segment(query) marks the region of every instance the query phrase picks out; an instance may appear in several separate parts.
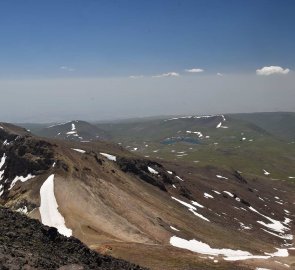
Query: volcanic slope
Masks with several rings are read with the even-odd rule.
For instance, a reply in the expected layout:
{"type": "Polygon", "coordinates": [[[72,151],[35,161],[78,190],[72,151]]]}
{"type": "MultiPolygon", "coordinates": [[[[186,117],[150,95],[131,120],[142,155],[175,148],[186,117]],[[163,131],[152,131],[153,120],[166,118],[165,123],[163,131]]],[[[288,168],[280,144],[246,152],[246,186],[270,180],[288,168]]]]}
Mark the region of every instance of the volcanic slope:
{"type": "Polygon", "coordinates": [[[68,238],[59,234],[55,228],[45,226],[36,220],[29,218],[22,214],[10,210],[6,208],[0,207],[0,225],[1,229],[0,242],[0,269],[40,269],[81,270],[85,269],[110,270],[124,269],[133,270],[145,269],[125,261],[116,259],[109,256],[101,255],[89,249],[77,239],[72,237],[68,238]]]}
{"type": "Polygon", "coordinates": [[[285,181],[272,181],[263,176],[257,177],[244,176],[236,170],[227,170],[212,166],[201,167],[168,161],[162,162],[140,157],[115,144],[103,142],[94,142],[84,143],[40,138],[33,136],[26,130],[0,122],[0,203],[6,207],[22,212],[32,218],[39,219],[43,224],[54,227],[62,234],[76,237],[92,249],[154,269],[254,269],[258,267],[281,269],[295,266],[294,249],[294,183],[285,181]]]}
{"type": "Polygon", "coordinates": [[[26,128],[36,135],[41,136],[72,141],[86,142],[98,140],[109,140],[110,138],[109,134],[95,125],[89,123],[84,121],[77,120],[72,121],[50,125],[44,124],[22,124],[22,126],[26,128]]]}

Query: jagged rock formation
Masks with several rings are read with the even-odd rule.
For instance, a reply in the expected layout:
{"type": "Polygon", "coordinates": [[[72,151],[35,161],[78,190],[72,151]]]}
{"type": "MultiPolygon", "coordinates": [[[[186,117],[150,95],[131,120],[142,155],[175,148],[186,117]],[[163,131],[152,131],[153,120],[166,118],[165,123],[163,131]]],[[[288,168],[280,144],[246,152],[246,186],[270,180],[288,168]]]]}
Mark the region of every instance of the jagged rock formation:
{"type": "Polygon", "coordinates": [[[120,269],[137,270],[144,270],[145,268],[140,267],[122,260],[116,259],[109,256],[101,255],[89,249],[77,239],[72,237],[68,238],[59,234],[55,228],[45,226],[36,220],[29,218],[22,214],[14,212],[6,208],[0,207],[0,225],[1,229],[0,240],[0,269],[4,270],[25,269],[75,269],[84,270],[88,269],[103,270],[116,270],[120,269]]]}

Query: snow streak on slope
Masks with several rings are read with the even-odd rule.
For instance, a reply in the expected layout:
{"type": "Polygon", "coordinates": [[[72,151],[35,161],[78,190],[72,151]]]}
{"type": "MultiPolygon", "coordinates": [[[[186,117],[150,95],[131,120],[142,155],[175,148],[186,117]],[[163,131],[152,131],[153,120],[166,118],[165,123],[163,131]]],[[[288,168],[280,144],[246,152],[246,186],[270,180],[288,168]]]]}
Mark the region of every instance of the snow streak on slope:
{"type": "Polygon", "coordinates": [[[288,228],[288,224],[291,222],[291,219],[287,218],[286,217],[284,222],[283,222],[273,219],[267,216],[262,214],[252,207],[249,207],[250,210],[256,213],[270,221],[270,223],[266,223],[262,221],[256,221],[260,224],[266,227],[272,231],[274,231],[272,232],[268,232],[270,231],[264,230],[264,231],[284,239],[291,240],[293,240],[293,235],[285,233],[291,230],[288,228]],[[278,234],[273,233],[274,232],[277,232],[278,234]]]}
{"type": "Polygon", "coordinates": [[[114,161],[116,161],[116,156],[110,154],[104,153],[100,153],[101,155],[105,157],[109,160],[114,161]]]}
{"type": "Polygon", "coordinates": [[[4,165],[6,160],[6,156],[5,153],[4,153],[1,159],[0,164],[0,171],[1,169],[0,174],[0,179],[1,181],[4,173],[4,170],[1,170],[4,165]]]}
{"type": "Polygon", "coordinates": [[[80,153],[86,153],[86,151],[81,149],[71,148],[73,150],[80,153]]]}
{"type": "Polygon", "coordinates": [[[21,176],[16,176],[11,183],[11,184],[8,190],[11,190],[18,181],[25,182],[35,177],[34,175],[29,174],[25,177],[21,176]]]}
{"type": "Polygon", "coordinates": [[[265,255],[253,255],[247,251],[227,249],[225,248],[212,248],[207,244],[200,241],[194,240],[196,239],[191,240],[187,240],[176,236],[170,237],[170,245],[180,248],[187,249],[191,251],[196,252],[201,254],[217,256],[221,255],[224,256],[224,260],[231,261],[243,260],[252,259],[267,259],[273,257],[288,257],[289,253],[287,249],[277,249],[277,251],[273,253],[265,253],[265,255]]]}
{"type": "Polygon", "coordinates": [[[72,235],[72,230],[67,228],[65,225],[65,221],[63,217],[58,210],[58,206],[54,193],[54,174],[51,174],[43,184],[40,189],[40,201],[41,201],[39,209],[41,217],[42,223],[45,225],[57,228],[59,233],[69,237],[72,235]]]}
{"type": "Polygon", "coordinates": [[[174,236],[170,238],[170,244],[176,247],[187,249],[192,251],[195,252],[208,255],[212,255],[219,256],[217,255],[230,256],[251,256],[252,254],[248,252],[239,250],[226,249],[222,249],[212,248],[207,244],[200,241],[194,240],[187,240],[174,236]]]}
{"type": "Polygon", "coordinates": [[[148,166],[148,169],[150,173],[154,174],[158,174],[158,172],[152,168],[148,166]]]}
{"type": "MultiPolygon", "coordinates": [[[[175,200],[181,204],[187,207],[189,211],[190,211],[196,216],[208,222],[209,222],[211,221],[199,213],[197,212],[197,208],[194,206],[181,200],[174,197],[170,197],[174,200],[175,200]]],[[[195,202],[191,202],[195,205],[197,205],[199,204],[195,202]]],[[[200,208],[203,208],[203,206],[200,206],[200,208]]]]}

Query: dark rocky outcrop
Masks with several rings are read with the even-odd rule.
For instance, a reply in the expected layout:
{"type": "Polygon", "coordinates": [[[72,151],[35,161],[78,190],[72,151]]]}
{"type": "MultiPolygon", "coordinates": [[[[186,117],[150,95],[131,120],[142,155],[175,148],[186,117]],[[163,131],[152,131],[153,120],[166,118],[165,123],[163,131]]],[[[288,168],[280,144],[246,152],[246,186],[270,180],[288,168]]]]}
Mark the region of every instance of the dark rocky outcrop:
{"type": "Polygon", "coordinates": [[[123,158],[117,158],[117,163],[120,168],[123,172],[126,172],[131,173],[137,176],[142,180],[150,184],[155,186],[164,191],[167,191],[166,186],[167,185],[173,185],[171,184],[178,182],[175,178],[170,176],[164,169],[162,165],[156,162],[148,160],[140,159],[136,159],[121,157],[123,158]],[[152,174],[148,171],[148,167],[152,167],[154,169],[159,173],[157,174],[152,174]]]}
{"type": "Polygon", "coordinates": [[[73,237],[67,238],[59,234],[55,228],[45,226],[36,220],[30,219],[23,215],[5,208],[0,207],[0,226],[1,230],[0,239],[0,270],[29,269],[77,269],[116,270],[120,269],[137,270],[145,269],[125,261],[108,256],[101,255],[89,249],[77,239],[73,237]]]}
{"type": "Polygon", "coordinates": [[[246,179],[236,170],[235,170],[233,174],[233,175],[238,182],[246,184],[248,183],[246,179]]]}

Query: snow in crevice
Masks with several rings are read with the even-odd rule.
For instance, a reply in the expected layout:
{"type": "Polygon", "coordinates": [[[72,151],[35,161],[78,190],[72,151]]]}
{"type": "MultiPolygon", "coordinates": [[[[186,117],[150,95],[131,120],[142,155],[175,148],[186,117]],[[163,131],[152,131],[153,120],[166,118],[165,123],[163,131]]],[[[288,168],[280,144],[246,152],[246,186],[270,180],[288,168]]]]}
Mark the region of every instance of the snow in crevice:
{"type": "Polygon", "coordinates": [[[105,157],[109,160],[112,161],[116,161],[116,156],[106,153],[102,153],[102,152],[99,154],[105,157]]]}
{"type": "MultiPolygon", "coordinates": [[[[196,205],[198,204],[195,202],[194,202],[191,204],[189,203],[187,203],[181,200],[174,197],[170,197],[174,200],[175,200],[181,204],[188,208],[188,210],[194,214],[196,216],[208,222],[209,222],[211,221],[199,213],[197,212],[197,208],[194,205],[196,205]],[[192,204],[193,204],[194,204],[193,206],[192,204]]],[[[203,208],[201,205],[200,208],[203,208]]]]}
{"type": "Polygon", "coordinates": [[[4,172],[4,170],[1,170],[5,163],[6,159],[6,154],[4,153],[1,159],[0,164],[0,182],[2,180],[4,172]]]}
{"type": "Polygon", "coordinates": [[[34,175],[30,174],[29,173],[26,177],[20,176],[16,176],[11,183],[9,189],[7,190],[11,190],[15,185],[18,181],[25,182],[35,177],[34,175]]]}
{"type": "Polygon", "coordinates": [[[195,134],[200,138],[204,137],[203,136],[203,134],[199,131],[193,131],[187,130],[186,133],[191,134],[195,134]]]}
{"type": "Polygon", "coordinates": [[[293,239],[293,235],[285,233],[291,230],[290,229],[288,226],[291,221],[291,219],[287,218],[282,222],[274,219],[262,214],[258,211],[252,207],[249,207],[250,210],[258,214],[266,219],[270,221],[270,223],[266,223],[262,221],[258,221],[256,222],[262,225],[272,231],[273,232],[269,232],[269,231],[264,229],[264,231],[265,231],[278,237],[285,239],[291,240],[293,239]]]}
{"type": "Polygon", "coordinates": [[[86,153],[86,151],[81,149],[71,148],[73,150],[80,153],[86,153]]]}
{"type": "Polygon", "coordinates": [[[192,201],[192,204],[198,207],[203,208],[205,207],[199,203],[195,201],[192,201]]]}
{"type": "Polygon", "coordinates": [[[153,174],[156,174],[157,176],[158,173],[159,172],[154,169],[148,166],[149,167],[147,167],[149,172],[153,174]]]}
{"type": "Polygon", "coordinates": [[[10,141],[9,143],[8,140],[6,140],[3,142],[3,146],[10,145],[10,141]]]}
{"type": "Polygon", "coordinates": [[[281,234],[273,232],[271,232],[263,228],[261,228],[263,231],[267,233],[282,239],[287,240],[291,240],[293,239],[293,235],[289,234],[281,234]]]}
{"type": "Polygon", "coordinates": [[[180,230],[172,226],[170,226],[171,229],[175,231],[178,231],[179,233],[180,230]]]}
{"type": "Polygon", "coordinates": [[[177,176],[174,176],[181,181],[184,181],[181,177],[177,176]]]}
{"type": "Polygon", "coordinates": [[[231,197],[233,197],[235,196],[231,193],[227,191],[222,191],[231,197]]]}
{"type": "Polygon", "coordinates": [[[252,226],[246,226],[244,223],[240,222],[239,221],[241,229],[245,230],[249,230],[252,229],[252,226]]]}
{"type": "Polygon", "coordinates": [[[46,180],[43,184],[40,189],[40,201],[41,201],[39,209],[41,217],[41,220],[43,224],[51,227],[55,227],[58,231],[59,233],[69,237],[72,235],[72,230],[66,227],[64,218],[58,210],[58,205],[55,197],[54,190],[54,174],[51,174],[46,180]]]}
{"type": "Polygon", "coordinates": [[[211,195],[205,192],[204,195],[205,198],[209,198],[213,199],[214,197],[211,195]]]}
{"type": "Polygon", "coordinates": [[[79,137],[78,133],[76,129],[76,125],[72,122],[71,123],[71,130],[65,133],[68,135],[72,135],[78,137],[79,137]]]}
{"type": "Polygon", "coordinates": [[[228,178],[221,175],[216,175],[216,177],[220,179],[224,179],[228,180],[228,178]]]}
{"type": "Polygon", "coordinates": [[[24,206],[20,208],[15,211],[25,214],[29,213],[28,212],[27,206],[24,206]]]}
{"type": "Polygon", "coordinates": [[[6,159],[6,154],[4,153],[1,159],[0,164],[0,170],[2,168],[5,163],[6,159]]]}

